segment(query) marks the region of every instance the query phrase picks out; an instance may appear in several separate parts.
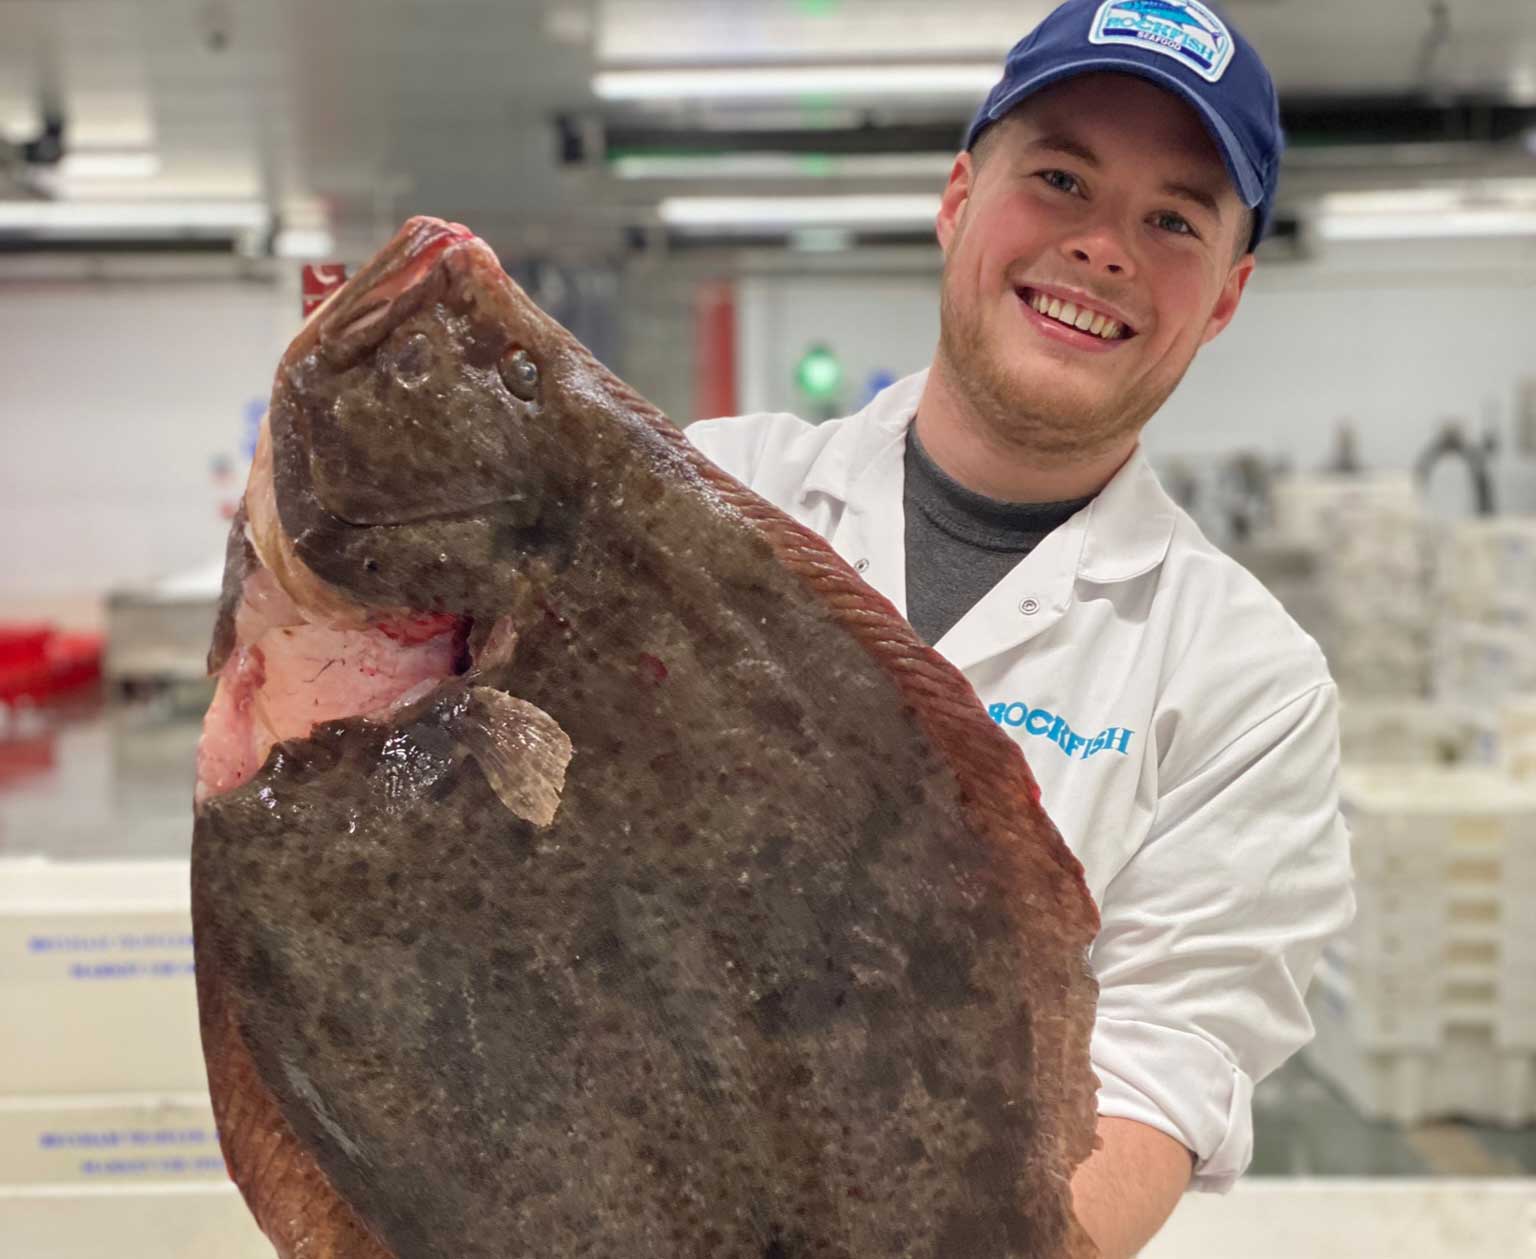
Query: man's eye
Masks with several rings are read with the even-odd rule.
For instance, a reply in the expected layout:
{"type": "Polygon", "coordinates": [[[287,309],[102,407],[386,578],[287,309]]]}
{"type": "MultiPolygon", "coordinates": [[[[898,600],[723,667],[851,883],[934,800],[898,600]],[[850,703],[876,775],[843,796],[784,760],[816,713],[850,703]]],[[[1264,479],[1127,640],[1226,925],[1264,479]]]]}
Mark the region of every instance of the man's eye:
{"type": "Polygon", "coordinates": [[[1182,235],[1199,236],[1192,225],[1182,216],[1172,212],[1161,212],[1154,217],[1154,221],[1159,228],[1182,235]]]}
{"type": "Polygon", "coordinates": [[[1064,171],[1058,170],[1041,171],[1040,178],[1050,186],[1064,192],[1072,193],[1078,191],[1079,185],[1076,177],[1064,171]]]}

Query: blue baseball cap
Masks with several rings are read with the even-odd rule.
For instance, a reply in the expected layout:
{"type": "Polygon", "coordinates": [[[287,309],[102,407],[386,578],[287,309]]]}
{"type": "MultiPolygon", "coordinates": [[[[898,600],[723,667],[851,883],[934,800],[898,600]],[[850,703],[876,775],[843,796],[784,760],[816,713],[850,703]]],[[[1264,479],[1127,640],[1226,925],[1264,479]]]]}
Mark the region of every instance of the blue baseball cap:
{"type": "Polygon", "coordinates": [[[1270,220],[1284,142],[1274,84],[1255,48],[1209,6],[1194,0],[1067,0],[1009,51],[1000,81],[992,88],[966,132],[964,148],[969,151],[983,131],[1031,95],[1054,83],[1091,72],[1121,72],[1139,76],[1171,91],[1193,107],[1218,147],[1243,202],[1255,213],[1250,249],[1258,244],[1270,220]]]}

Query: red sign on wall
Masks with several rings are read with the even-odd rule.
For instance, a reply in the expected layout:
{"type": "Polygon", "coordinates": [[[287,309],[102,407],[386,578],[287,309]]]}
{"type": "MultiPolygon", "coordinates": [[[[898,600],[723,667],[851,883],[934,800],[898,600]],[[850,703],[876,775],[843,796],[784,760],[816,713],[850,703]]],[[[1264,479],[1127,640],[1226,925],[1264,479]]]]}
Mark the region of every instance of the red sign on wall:
{"type": "Polygon", "coordinates": [[[342,286],[347,278],[346,268],[342,263],[326,264],[304,264],[302,271],[302,314],[306,318],[332,293],[342,286]]]}

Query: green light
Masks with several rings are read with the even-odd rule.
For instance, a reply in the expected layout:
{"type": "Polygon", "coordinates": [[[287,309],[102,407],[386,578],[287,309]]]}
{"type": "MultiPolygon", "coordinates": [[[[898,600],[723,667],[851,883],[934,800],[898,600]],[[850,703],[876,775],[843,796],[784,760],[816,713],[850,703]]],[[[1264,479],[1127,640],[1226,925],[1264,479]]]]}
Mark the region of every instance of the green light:
{"type": "Polygon", "coordinates": [[[826,400],[835,396],[841,387],[843,375],[841,364],[833,352],[825,345],[817,344],[811,346],[802,357],[796,369],[796,380],[801,390],[812,399],[826,400]]]}
{"type": "Polygon", "coordinates": [[[812,16],[826,16],[838,10],[841,6],[841,0],[795,0],[795,7],[805,14],[812,16]]]}

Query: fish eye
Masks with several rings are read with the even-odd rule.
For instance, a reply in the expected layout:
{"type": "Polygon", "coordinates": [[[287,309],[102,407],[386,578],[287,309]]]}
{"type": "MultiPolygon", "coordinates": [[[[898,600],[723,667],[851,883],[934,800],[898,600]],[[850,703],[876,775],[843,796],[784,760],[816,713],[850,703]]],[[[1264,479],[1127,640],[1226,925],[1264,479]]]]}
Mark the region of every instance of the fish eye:
{"type": "Polygon", "coordinates": [[[539,369],[524,349],[518,349],[513,355],[502,360],[500,371],[504,382],[513,395],[524,401],[532,401],[536,394],[539,381],[539,369]]]}
{"type": "Polygon", "coordinates": [[[430,376],[433,363],[432,344],[430,339],[424,332],[413,333],[395,352],[393,364],[396,378],[409,387],[423,384],[430,376]]]}

